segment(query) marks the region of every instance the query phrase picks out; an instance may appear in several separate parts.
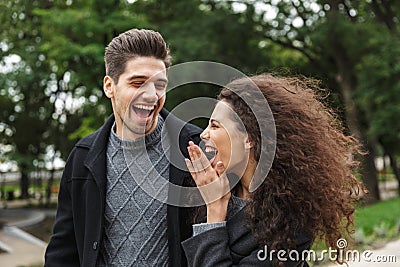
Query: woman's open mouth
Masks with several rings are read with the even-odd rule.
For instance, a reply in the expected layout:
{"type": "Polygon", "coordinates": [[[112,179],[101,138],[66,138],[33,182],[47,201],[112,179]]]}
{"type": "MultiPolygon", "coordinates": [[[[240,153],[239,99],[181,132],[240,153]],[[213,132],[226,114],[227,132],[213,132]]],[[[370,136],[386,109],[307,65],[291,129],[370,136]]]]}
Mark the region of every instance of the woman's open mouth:
{"type": "Polygon", "coordinates": [[[212,165],[214,165],[213,164],[218,153],[218,150],[214,147],[207,144],[207,146],[204,141],[201,141],[199,145],[205,155],[212,165]]]}
{"type": "Polygon", "coordinates": [[[209,160],[212,165],[214,165],[214,162],[218,153],[218,150],[216,148],[212,147],[206,146],[205,154],[206,156],[209,160]]]}

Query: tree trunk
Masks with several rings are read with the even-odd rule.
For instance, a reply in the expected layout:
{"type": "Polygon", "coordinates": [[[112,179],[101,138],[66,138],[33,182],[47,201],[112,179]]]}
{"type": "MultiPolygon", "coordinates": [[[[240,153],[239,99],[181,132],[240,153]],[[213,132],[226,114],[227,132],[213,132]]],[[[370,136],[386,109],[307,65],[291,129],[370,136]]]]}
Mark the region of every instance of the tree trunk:
{"type": "Polygon", "coordinates": [[[398,196],[400,196],[400,171],[397,165],[397,164],[394,153],[393,153],[392,149],[388,148],[388,145],[387,145],[382,142],[381,143],[383,148],[385,152],[388,156],[390,160],[390,165],[393,172],[397,181],[398,181],[398,196]]]}
{"type": "Polygon", "coordinates": [[[388,153],[388,154],[390,161],[390,165],[392,169],[396,179],[398,182],[398,196],[400,196],[400,171],[398,167],[397,168],[397,163],[393,154],[392,153],[388,153]]]}
{"type": "Polygon", "coordinates": [[[361,162],[361,167],[360,172],[362,180],[366,187],[369,193],[365,200],[366,200],[366,204],[371,204],[376,202],[380,200],[377,172],[374,159],[375,155],[373,147],[367,140],[362,129],[358,114],[359,114],[358,110],[354,102],[352,97],[352,93],[351,89],[353,88],[348,81],[339,79],[339,82],[343,96],[345,105],[345,113],[347,125],[349,129],[351,134],[355,137],[361,142],[363,151],[367,153],[365,156],[358,158],[361,162]]]}
{"type": "Polygon", "coordinates": [[[370,143],[366,143],[368,144],[364,144],[363,149],[368,152],[361,160],[361,168],[360,172],[362,177],[363,182],[366,187],[368,191],[368,195],[365,199],[365,204],[372,204],[377,202],[381,199],[380,196],[378,179],[377,172],[375,164],[375,155],[374,150],[370,143]]]}
{"type": "Polygon", "coordinates": [[[20,198],[23,199],[28,199],[29,197],[28,189],[29,187],[29,179],[28,175],[27,168],[26,164],[22,164],[20,165],[21,171],[21,177],[20,184],[21,194],[20,198]]]}
{"type": "Polygon", "coordinates": [[[52,168],[50,172],[51,172],[50,177],[48,181],[47,187],[46,190],[46,198],[45,207],[50,207],[51,199],[51,188],[53,184],[54,180],[54,168],[52,168]]]}
{"type": "Polygon", "coordinates": [[[362,180],[368,190],[368,195],[365,200],[366,200],[366,204],[371,204],[376,202],[380,200],[379,188],[377,171],[375,165],[375,156],[374,149],[371,143],[367,139],[365,135],[365,130],[362,130],[361,124],[357,116],[359,113],[355,104],[352,98],[351,87],[344,82],[342,82],[342,88],[343,96],[346,108],[346,119],[348,127],[352,135],[354,136],[361,142],[363,151],[367,152],[367,154],[360,158],[361,163],[361,167],[360,172],[362,180]]]}
{"type": "Polygon", "coordinates": [[[374,159],[374,151],[372,145],[368,142],[360,123],[360,114],[353,99],[352,91],[355,87],[354,83],[347,73],[353,73],[349,70],[349,66],[342,57],[341,48],[337,48],[336,59],[339,73],[337,77],[337,80],[340,86],[345,106],[345,113],[347,125],[351,134],[361,142],[363,151],[368,152],[365,156],[360,158],[361,164],[360,174],[365,185],[369,192],[368,196],[366,199],[366,204],[371,204],[380,200],[377,172],[374,159]]]}
{"type": "MultiPolygon", "coordinates": [[[[357,81],[355,75],[354,65],[347,53],[347,50],[341,42],[340,34],[334,26],[331,30],[331,41],[334,54],[335,65],[337,66],[337,74],[336,79],[339,85],[342,96],[344,101],[346,122],[350,133],[361,142],[363,150],[368,153],[365,157],[360,158],[361,164],[360,174],[365,185],[369,192],[368,196],[365,199],[366,204],[371,204],[380,200],[377,172],[374,160],[374,153],[372,145],[369,143],[361,124],[361,115],[353,98],[353,91],[357,86],[357,81]]],[[[339,7],[340,1],[332,0],[330,2],[332,10],[330,11],[328,16],[331,21],[331,25],[334,25],[339,19],[339,7]]]]}

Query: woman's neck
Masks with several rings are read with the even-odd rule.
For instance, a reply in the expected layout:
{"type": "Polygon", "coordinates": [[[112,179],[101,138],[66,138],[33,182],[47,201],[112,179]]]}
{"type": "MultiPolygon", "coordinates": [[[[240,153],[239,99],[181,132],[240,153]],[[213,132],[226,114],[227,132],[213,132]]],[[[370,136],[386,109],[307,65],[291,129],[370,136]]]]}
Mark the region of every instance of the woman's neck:
{"type": "Polygon", "coordinates": [[[238,197],[245,199],[248,199],[249,197],[249,189],[250,183],[253,177],[257,165],[257,161],[253,160],[255,159],[250,159],[243,174],[241,178],[241,183],[238,192],[238,197]]]}

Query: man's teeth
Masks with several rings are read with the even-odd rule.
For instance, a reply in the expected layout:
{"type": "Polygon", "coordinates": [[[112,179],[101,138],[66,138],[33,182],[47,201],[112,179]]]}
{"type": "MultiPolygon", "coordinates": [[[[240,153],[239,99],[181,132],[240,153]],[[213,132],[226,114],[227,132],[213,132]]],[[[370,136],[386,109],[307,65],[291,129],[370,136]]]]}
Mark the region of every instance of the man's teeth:
{"type": "Polygon", "coordinates": [[[134,105],[135,108],[146,110],[151,111],[154,109],[154,106],[139,105],[134,105]]]}

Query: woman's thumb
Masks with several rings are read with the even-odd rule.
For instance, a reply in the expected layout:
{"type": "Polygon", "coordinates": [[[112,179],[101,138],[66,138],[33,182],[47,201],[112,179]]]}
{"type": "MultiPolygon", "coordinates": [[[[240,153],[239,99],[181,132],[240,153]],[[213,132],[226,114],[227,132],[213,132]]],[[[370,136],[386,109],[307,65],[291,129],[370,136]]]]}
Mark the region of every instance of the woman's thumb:
{"type": "Polygon", "coordinates": [[[221,162],[223,161],[218,161],[216,165],[216,169],[217,173],[219,176],[222,175],[225,171],[225,167],[223,163],[221,162]]]}

